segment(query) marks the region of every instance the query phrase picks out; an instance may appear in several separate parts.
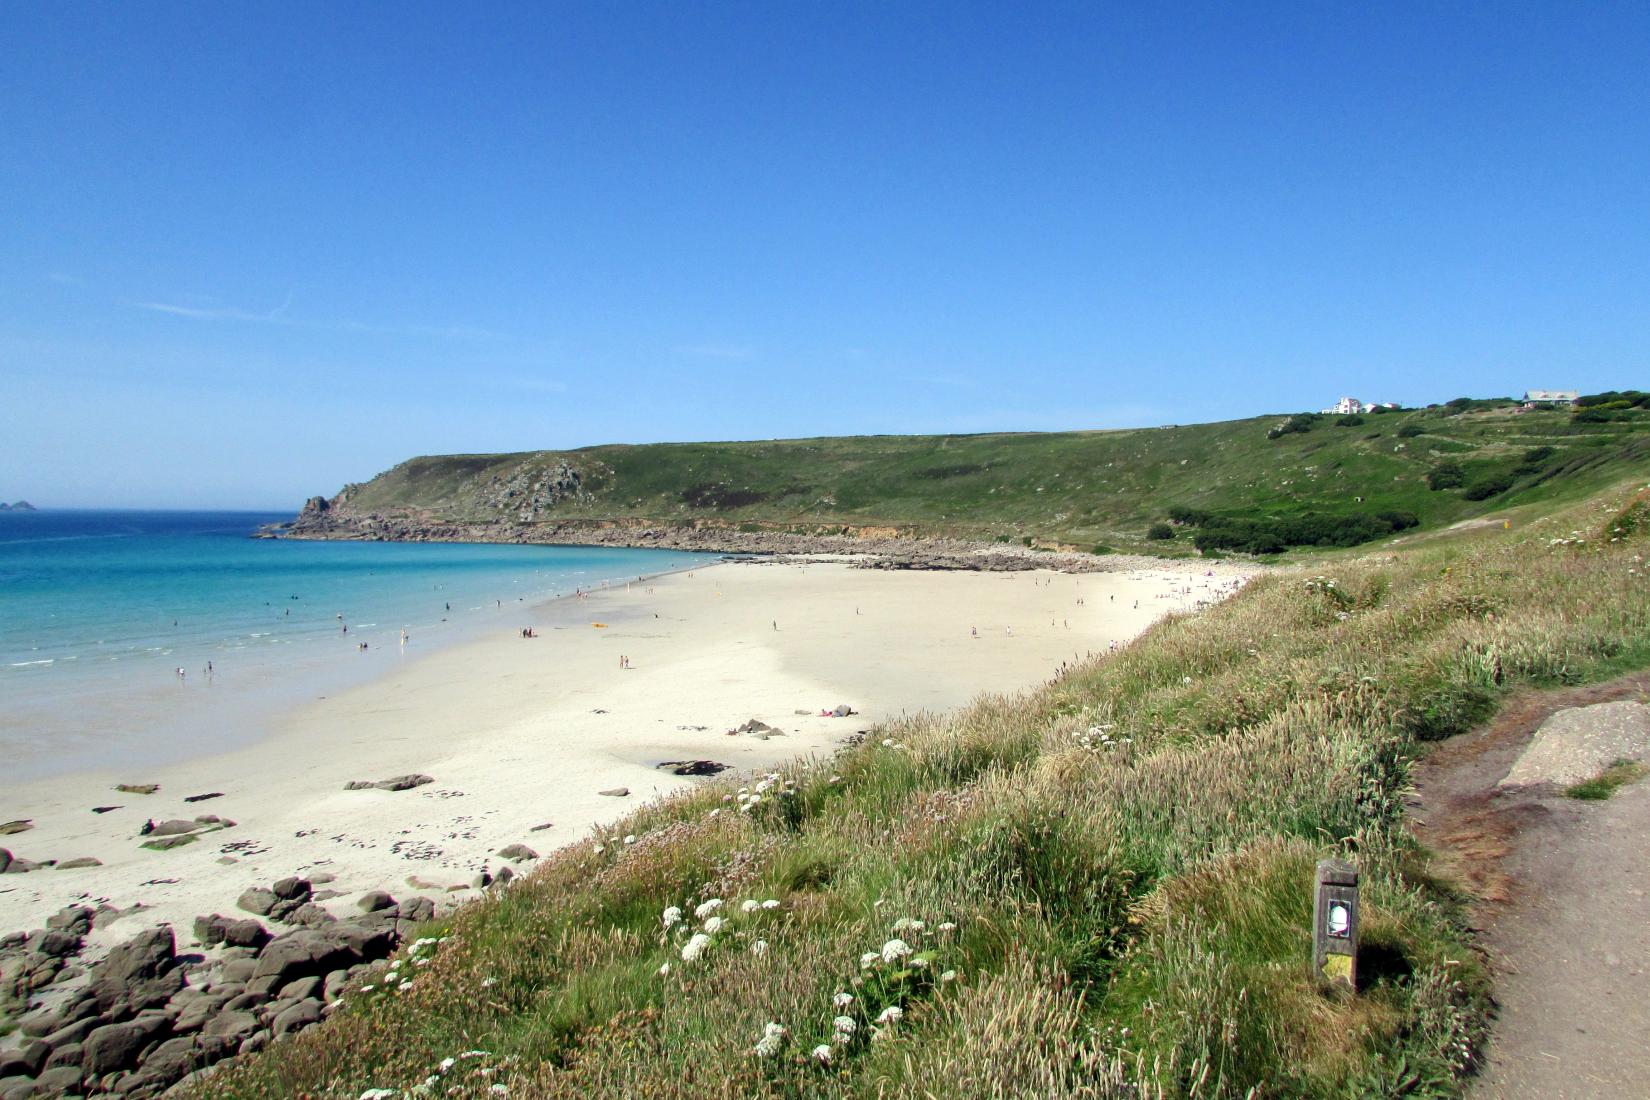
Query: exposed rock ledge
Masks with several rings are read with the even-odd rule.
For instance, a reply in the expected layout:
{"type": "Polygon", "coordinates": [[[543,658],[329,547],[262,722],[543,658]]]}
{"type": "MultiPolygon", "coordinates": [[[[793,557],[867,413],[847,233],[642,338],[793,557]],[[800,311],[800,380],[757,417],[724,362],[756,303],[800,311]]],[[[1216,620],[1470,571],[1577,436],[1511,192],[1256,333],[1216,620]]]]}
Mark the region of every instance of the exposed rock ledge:
{"type": "Polygon", "coordinates": [[[1199,562],[1173,562],[1145,555],[1097,555],[1068,550],[1046,550],[1006,544],[911,537],[886,528],[862,529],[850,534],[808,534],[780,531],[750,531],[720,526],[650,524],[644,521],[461,522],[348,511],[321,497],[312,498],[296,520],[263,528],[256,537],[333,540],[581,545],[682,550],[742,555],[852,556],[861,568],[985,571],[1052,569],[1067,572],[1106,572],[1145,568],[1204,566],[1199,562]]]}

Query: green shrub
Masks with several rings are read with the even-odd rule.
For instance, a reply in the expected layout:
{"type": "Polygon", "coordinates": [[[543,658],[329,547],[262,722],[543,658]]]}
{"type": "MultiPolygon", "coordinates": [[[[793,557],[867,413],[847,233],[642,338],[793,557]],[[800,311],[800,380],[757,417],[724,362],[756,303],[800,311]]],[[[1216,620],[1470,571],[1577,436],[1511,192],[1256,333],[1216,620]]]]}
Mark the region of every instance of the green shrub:
{"type": "Polygon", "coordinates": [[[1168,540],[1175,538],[1175,531],[1170,524],[1163,522],[1155,522],[1149,528],[1147,534],[1148,540],[1168,540]]]}
{"type": "Polygon", "coordinates": [[[1311,431],[1319,418],[1319,414],[1297,414],[1290,417],[1281,424],[1268,431],[1267,435],[1269,439],[1276,439],[1289,434],[1303,433],[1311,431]]]}
{"type": "Polygon", "coordinates": [[[1353,427],[1360,426],[1366,423],[1365,419],[1361,415],[1353,414],[1348,414],[1338,417],[1333,423],[1339,427],[1353,427]]]}
{"type": "Polygon", "coordinates": [[[1476,501],[1484,500],[1504,492],[1513,486],[1515,478],[1510,472],[1493,472],[1479,476],[1467,485],[1463,492],[1464,499],[1476,501]]]}
{"type": "Polygon", "coordinates": [[[1465,481],[1465,472],[1459,464],[1454,462],[1444,462],[1434,467],[1427,475],[1427,482],[1430,489],[1434,491],[1461,487],[1465,481]]]}
{"type": "Polygon", "coordinates": [[[1425,434],[1425,428],[1417,424],[1410,423],[1404,425],[1398,429],[1397,434],[1401,438],[1415,438],[1425,434]]]}

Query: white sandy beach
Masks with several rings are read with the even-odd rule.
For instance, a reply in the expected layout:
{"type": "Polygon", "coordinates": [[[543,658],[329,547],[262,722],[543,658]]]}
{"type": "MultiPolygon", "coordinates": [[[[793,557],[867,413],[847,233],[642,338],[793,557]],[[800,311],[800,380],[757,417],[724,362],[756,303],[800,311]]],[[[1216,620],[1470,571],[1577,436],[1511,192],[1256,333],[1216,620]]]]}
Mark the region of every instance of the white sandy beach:
{"type": "Polygon", "coordinates": [[[913,572],[853,569],[844,564],[740,564],[721,565],[539,606],[522,616],[539,638],[510,633],[407,659],[384,678],[305,706],[280,722],[278,732],[250,748],[138,774],[81,774],[0,788],[0,819],[33,819],[33,829],[0,840],[14,855],[36,861],[96,857],[102,867],[0,875],[0,932],[35,927],[70,902],[144,909],[98,928],[92,941],[111,944],[154,922],[169,922],[185,938],[196,915],[232,912],[242,890],[293,874],[331,873],[340,914],[367,890],[438,895],[501,863],[495,851],[516,842],[545,855],[658,794],[699,782],[658,771],[660,760],[708,759],[747,769],[834,750],[846,737],[900,713],[953,708],[984,692],[1012,691],[1046,680],[1066,660],[1128,641],[1164,614],[1228,594],[1246,573],[1219,566],[1094,574],[913,572]],[[140,847],[143,822],[217,814],[238,824],[161,853],[140,847]],[[346,782],[427,773],[435,782],[402,792],[344,789],[346,782]],[[753,717],[786,731],[767,741],[726,732],[753,717]],[[116,793],[115,783],[159,783],[152,796],[116,793]],[[860,712],[849,719],[818,716],[841,702],[860,712]],[[184,797],[209,792],[223,796],[191,805],[184,797]],[[628,798],[598,794],[624,786],[628,798]]]}

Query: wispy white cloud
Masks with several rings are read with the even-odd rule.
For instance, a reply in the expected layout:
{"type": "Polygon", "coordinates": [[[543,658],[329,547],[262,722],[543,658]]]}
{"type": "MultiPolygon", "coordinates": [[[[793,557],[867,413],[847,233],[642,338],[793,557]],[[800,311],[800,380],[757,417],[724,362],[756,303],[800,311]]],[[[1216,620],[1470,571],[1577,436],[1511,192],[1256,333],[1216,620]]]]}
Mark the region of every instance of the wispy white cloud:
{"type": "Polygon", "coordinates": [[[140,301],[133,304],[142,309],[191,320],[253,323],[322,331],[352,332],[376,335],[427,337],[466,340],[496,340],[509,338],[504,334],[483,328],[470,326],[386,325],[351,320],[333,321],[318,321],[295,318],[288,314],[294,298],[289,294],[286,300],[273,310],[262,312],[233,307],[200,306],[158,301],[140,301]]]}
{"type": "Polygon", "coordinates": [[[199,320],[223,320],[278,324],[298,324],[287,319],[285,314],[293,302],[290,293],[284,302],[273,310],[263,313],[234,308],[206,308],[159,302],[139,302],[135,304],[140,308],[170,315],[199,320]]]}
{"type": "Polygon", "coordinates": [[[747,346],[713,343],[703,344],[679,345],[671,348],[675,354],[689,357],[735,361],[749,360],[755,357],[755,350],[747,346]]]}

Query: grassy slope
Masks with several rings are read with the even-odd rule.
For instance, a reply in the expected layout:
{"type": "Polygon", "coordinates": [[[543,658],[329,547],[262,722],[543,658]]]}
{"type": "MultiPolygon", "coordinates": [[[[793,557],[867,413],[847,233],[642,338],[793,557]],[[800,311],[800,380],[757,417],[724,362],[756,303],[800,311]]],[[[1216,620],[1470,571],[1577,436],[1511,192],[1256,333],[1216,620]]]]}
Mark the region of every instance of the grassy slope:
{"type": "Polygon", "coordinates": [[[559,851],[525,881],[460,913],[407,992],[357,991],[335,1019],[211,1080],[203,1097],[358,1096],[369,1087],[404,1089],[435,1073],[439,1095],[477,1095],[502,1082],[512,1097],[877,1096],[1282,1096],[1453,1095],[1472,1060],[1488,1005],[1452,892],[1432,878],[1402,829],[1406,763],[1422,742],[1468,729],[1518,685],[1574,683],[1650,663],[1650,607],[1642,558],[1650,543],[1650,493],[1640,481],[1510,530],[1489,526],[1368,554],[1340,554],[1259,580],[1223,607],[1162,623],[1134,645],[1021,696],[985,698],[955,714],[897,722],[833,760],[787,768],[744,813],[723,781],[638,811],[604,837],[559,851]],[[1367,989],[1351,1000],[1320,993],[1308,972],[1311,866],[1334,853],[1363,867],[1367,989]],[[727,921],[695,962],[681,958],[696,906],[717,897],[727,921]],[[896,936],[918,950],[925,966],[862,960],[896,936]],[[831,1039],[837,1014],[852,1017],[855,1034],[823,1066],[808,1053],[831,1039]],[[788,1029],[772,1057],[753,1052],[768,1022],[788,1029]],[[661,926],[666,906],[683,908],[686,928],[661,926]],[[769,899],[779,905],[744,914],[740,901],[769,899]],[[875,1019],[896,1005],[904,1019],[879,1027],[875,1019]],[[441,1072],[444,1057],[485,1050],[441,1072]]]}
{"type": "Polygon", "coordinates": [[[601,446],[578,451],[416,458],[350,491],[352,507],[391,514],[419,511],[438,519],[499,519],[499,509],[481,502],[489,480],[569,462],[582,471],[592,498],[560,503],[539,518],[598,519],[633,518],[671,522],[708,518],[730,523],[824,531],[849,526],[896,526],[926,534],[1042,539],[1087,548],[1093,545],[1138,546],[1148,525],[1174,504],[1241,513],[1281,514],[1304,510],[1409,509],[1428,524],[1449,523],[1512,503],[1572,499],[1603,486],[1650,457],[1650,412],[1623,423],[1574,426],[1565,412],[1485,410],[1454,416],[1439,409],[1368,417],[1364,426],[1342,428],[1325,417],[1313,431],[1270,440],[1265,435],[1281,418],[1111,432],[826,438],[762,442],[601,446]],[[1429,492],[1425,475],[1439,460],[1459,460],[1469,470],[1514,466],[1524,450],[1541,444],[1557,448],[1544,473],[1525,475],[1505,497],[1475,504],[1456,491],[1429,492]],[[728,507],[684,502],[730,491],[761,498],[728,507]],[[1407,439],[1397,433],[1408,424],[1426,433],[1407,439]]]}

